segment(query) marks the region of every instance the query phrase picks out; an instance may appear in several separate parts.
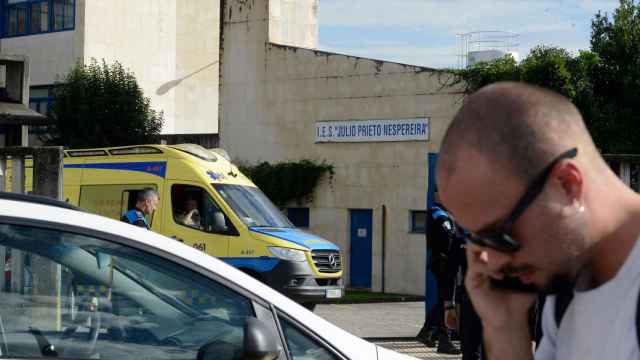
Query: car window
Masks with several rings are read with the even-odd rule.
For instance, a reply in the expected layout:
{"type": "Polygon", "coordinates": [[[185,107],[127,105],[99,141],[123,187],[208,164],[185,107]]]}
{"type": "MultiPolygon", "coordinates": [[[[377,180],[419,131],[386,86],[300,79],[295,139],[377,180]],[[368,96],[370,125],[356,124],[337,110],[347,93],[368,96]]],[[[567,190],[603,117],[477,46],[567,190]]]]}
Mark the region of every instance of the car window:
{"type": "Polygon", "coordinates": [[[206,191],[202,188],[195,186],[177,184],[172,186],[171,191],[171,197],[173,217],[175,222],[180,225],[206,232],[229,235],[237,235],[237,232],[228,217],[206,191]]]}
{"type": "Polygon", "coordinates": [[[242,355],[243,327],[248,317],[255,317],[252,302],[242,295],[210,279],[166,259],[132,248],[95,238],[61,231],[24,226],[0,224],[0,268],[4,270],[4,281],[0,294],[0,358],[32,357],[87,358],[120,360],[137,356],[147,359],[209,359],[211,356],[200,356],[206,346],[206,354],[215,354],[215,359],[240,359],[242,355]]]}
{"type": "Polygon", "coordinates": [[[282,327],[285,339],[289,352],[290,358],[294,360],[336,360],[340,359],[331,351],[318,342],[318,341],[304,332],[284,317],[279,316],[280,323],[282,327]]]}

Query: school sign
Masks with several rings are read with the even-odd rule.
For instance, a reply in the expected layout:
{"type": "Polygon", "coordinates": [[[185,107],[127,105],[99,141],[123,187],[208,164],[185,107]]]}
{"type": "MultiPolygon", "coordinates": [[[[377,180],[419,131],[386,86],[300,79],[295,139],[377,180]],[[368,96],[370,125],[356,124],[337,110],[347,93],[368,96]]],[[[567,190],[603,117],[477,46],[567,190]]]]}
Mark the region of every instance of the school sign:
{"type": "Polygon", "coordinates": [[[411,119],[390,119],[368,120],[326,121],[320,121],[315,123],[315,143],[341,142],[386,142],[409,141],[427,141],[429,138],[429,118],[413,118],[411,119]]]}

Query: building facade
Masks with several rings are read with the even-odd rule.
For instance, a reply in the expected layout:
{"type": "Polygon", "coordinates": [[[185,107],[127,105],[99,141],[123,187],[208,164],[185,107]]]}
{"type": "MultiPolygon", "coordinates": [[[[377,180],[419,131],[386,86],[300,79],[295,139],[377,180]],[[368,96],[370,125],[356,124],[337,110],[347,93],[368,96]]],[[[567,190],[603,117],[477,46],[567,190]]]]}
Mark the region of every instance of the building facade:
{"type": "Polygon", "coordinates": [[[291,204],[287,211],[297,224],[338,244],[343,252],[346,285],[400,293],[425,294],[425,214],[430,158],[435,159],[443,133],[462,102],[461,88],[451,86],[452,74],[427,68],[318,51],[318,0],[1,0],[3,17],[1,47],[3,52],[26,55],[31,58],[31,107],[43,111],[51,100],[51,88],[78,61],[86,63],[93,59],[120,62],[135,73],[145,94],[151,98],[152,107],[165,113],[164,139],[212,144],[216,135],[233,160],[245,163],[295,161],[307,158],[332,164],[335,170],[333,179],[324,178],[316,189],[311,204],[291,204]]]}
{"type": "Polygon", "coordinates": [[[2,36],[0,47],[4,53],[28,56],[31,61],[31,108],[44,113],[52,98],[52,88],[77,62],[88,63],[93,60],[110,62],[118,61],[135,74],[146,96],[150,97],[153,108],[164,112],[165,121],[162,133],[166,135],[184,135],[205,143],[218,134],[219,48],[219,2],[200,0],[179,1],[173,0],[106,0],[1,0],[2,36]]]}
{"type": "Polygon", "coordinates": [[[317,42],[311,38],[315,34],[317,1],[246,0],[224,2],[222,23],[220,142],[233,158],[248,163],[290,161],[306,158],[333,164],[336,171],[332,179],[325,178],[315,191],[312,204],[291,204],[292,210],[311,231],[339,244],[345,259],[345,277],[348,285],[400,293],[424,294],[425,274],[425,246],[424,219],[426,204],[429,153],[437,153],[444,132],[462,101],[461,89],[451,85],[451,74],[426,68],[330,53],[312,49],[317,42]],[[404,124],[411,131],[410,124],[427,122],[429,132],[419,140],[410,140],[411,135],[389,141],[394,136],[358,136],[358,128],[367,125],[382,129],[389,124],[404,124]],[[356,135],[351,137],[346,130],[341,138],[318,138],[323,128],[349,129],[354,126],[356,135]],[[282,31],[284,17],[297,19],[286,24],[287,31],[282,31]]]}

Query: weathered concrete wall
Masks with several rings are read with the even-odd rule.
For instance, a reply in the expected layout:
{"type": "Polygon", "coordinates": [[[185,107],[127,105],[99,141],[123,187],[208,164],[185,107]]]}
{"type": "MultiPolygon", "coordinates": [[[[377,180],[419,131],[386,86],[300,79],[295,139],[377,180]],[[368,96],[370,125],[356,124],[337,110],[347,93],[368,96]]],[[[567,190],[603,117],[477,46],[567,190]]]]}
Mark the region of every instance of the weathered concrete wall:
{"type": "Polygon", "coordinates": [[[231,132],[227,138],[227,143],[244,142],[245,137],[249,137],[255,132],[251,129],[256,125],[256,119],[263,117],[267,110],[264,106],[263,96],[265,88],[266,45],[268,41],[268,10],[269,2],[262,0],[248,0],[244,2],[233,0],[227,0],[221,2],[222,14],[221,74],[220,84],[221,88],[219,118],[219,133],[223,134],[228,126],[231,132]]]}
{"type": "Polygon", "coordinates": [[[118,61],[125,67],[134,72],[145,95],[151,98],[152,106],[155,110],[164,111],[165,121],[162,133],[173,133],[176,127],[175,120],[175,88],[171,87],[163,93],[163,86],[176,79],[176,22],[177,0],[113,0],[109,1],[87,1],[85,13],[85,44],[84,61],[88,63],[92,57],[100,61],[104,59],[108,62],[118,61]]]}
{"type": "Polygon", "coordinates": [[[273,162],[309,158],[334,164],[336,173],[331,184],[325,179],[316,190],[311,208],[311,231],[339,244],[345,256],[345,279],[349,279],[350,238],[349,209],[373,209],[373,288],[378,291],[381,286],[381,209],[384,204],[387,208],[385,291],[424,294],[425,235],[410,233],[409,222],[410,210],[424,210],[426,206],[427,170],[427,153],[437,150],[444,131],[460,104],[461,96],[457,89],[445,86],[451,75],[417,67],[266,43],[264,36],[267,12],[263,7],[254,7],[250,9],[233,8],[233,17],[224,21],[224,48],[222,69],[221,144],[233,158],[254,163],[263,160],[273,162]],[[315,144],[315,122],[325,120],[396,119],[429,117],[431,130],[430,141],[424,142],[315,144]]]}
{"type": "Polygon", "coordinates": [[[319,0],[269,0],[269,42],[305,48],[317,48],[318,44],[318,31],[319,29],[317,15],[319,0]]]}
{"type": "Polygon", "coordinates": [[[220,0],[177,0],[176,18],[176,79],[182,79],[181,83],[175,88],[176,109],[174,134],[193,134],[218,133],[219,81],[220,17],[220,0]]]}

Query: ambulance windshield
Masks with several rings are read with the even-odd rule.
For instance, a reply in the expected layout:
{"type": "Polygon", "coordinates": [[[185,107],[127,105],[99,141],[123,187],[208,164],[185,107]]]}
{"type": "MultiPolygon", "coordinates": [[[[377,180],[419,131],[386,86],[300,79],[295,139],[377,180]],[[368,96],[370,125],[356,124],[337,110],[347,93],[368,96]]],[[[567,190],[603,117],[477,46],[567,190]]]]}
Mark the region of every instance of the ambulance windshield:
{"type": "Polygon", "coordinates": [[[291,223],[265,195],[261,190],[255,187],[225,184],[212,184],[213,186],[234,211],[248,227],[261,227],[290,228],[294,227],[291,223]]]}

